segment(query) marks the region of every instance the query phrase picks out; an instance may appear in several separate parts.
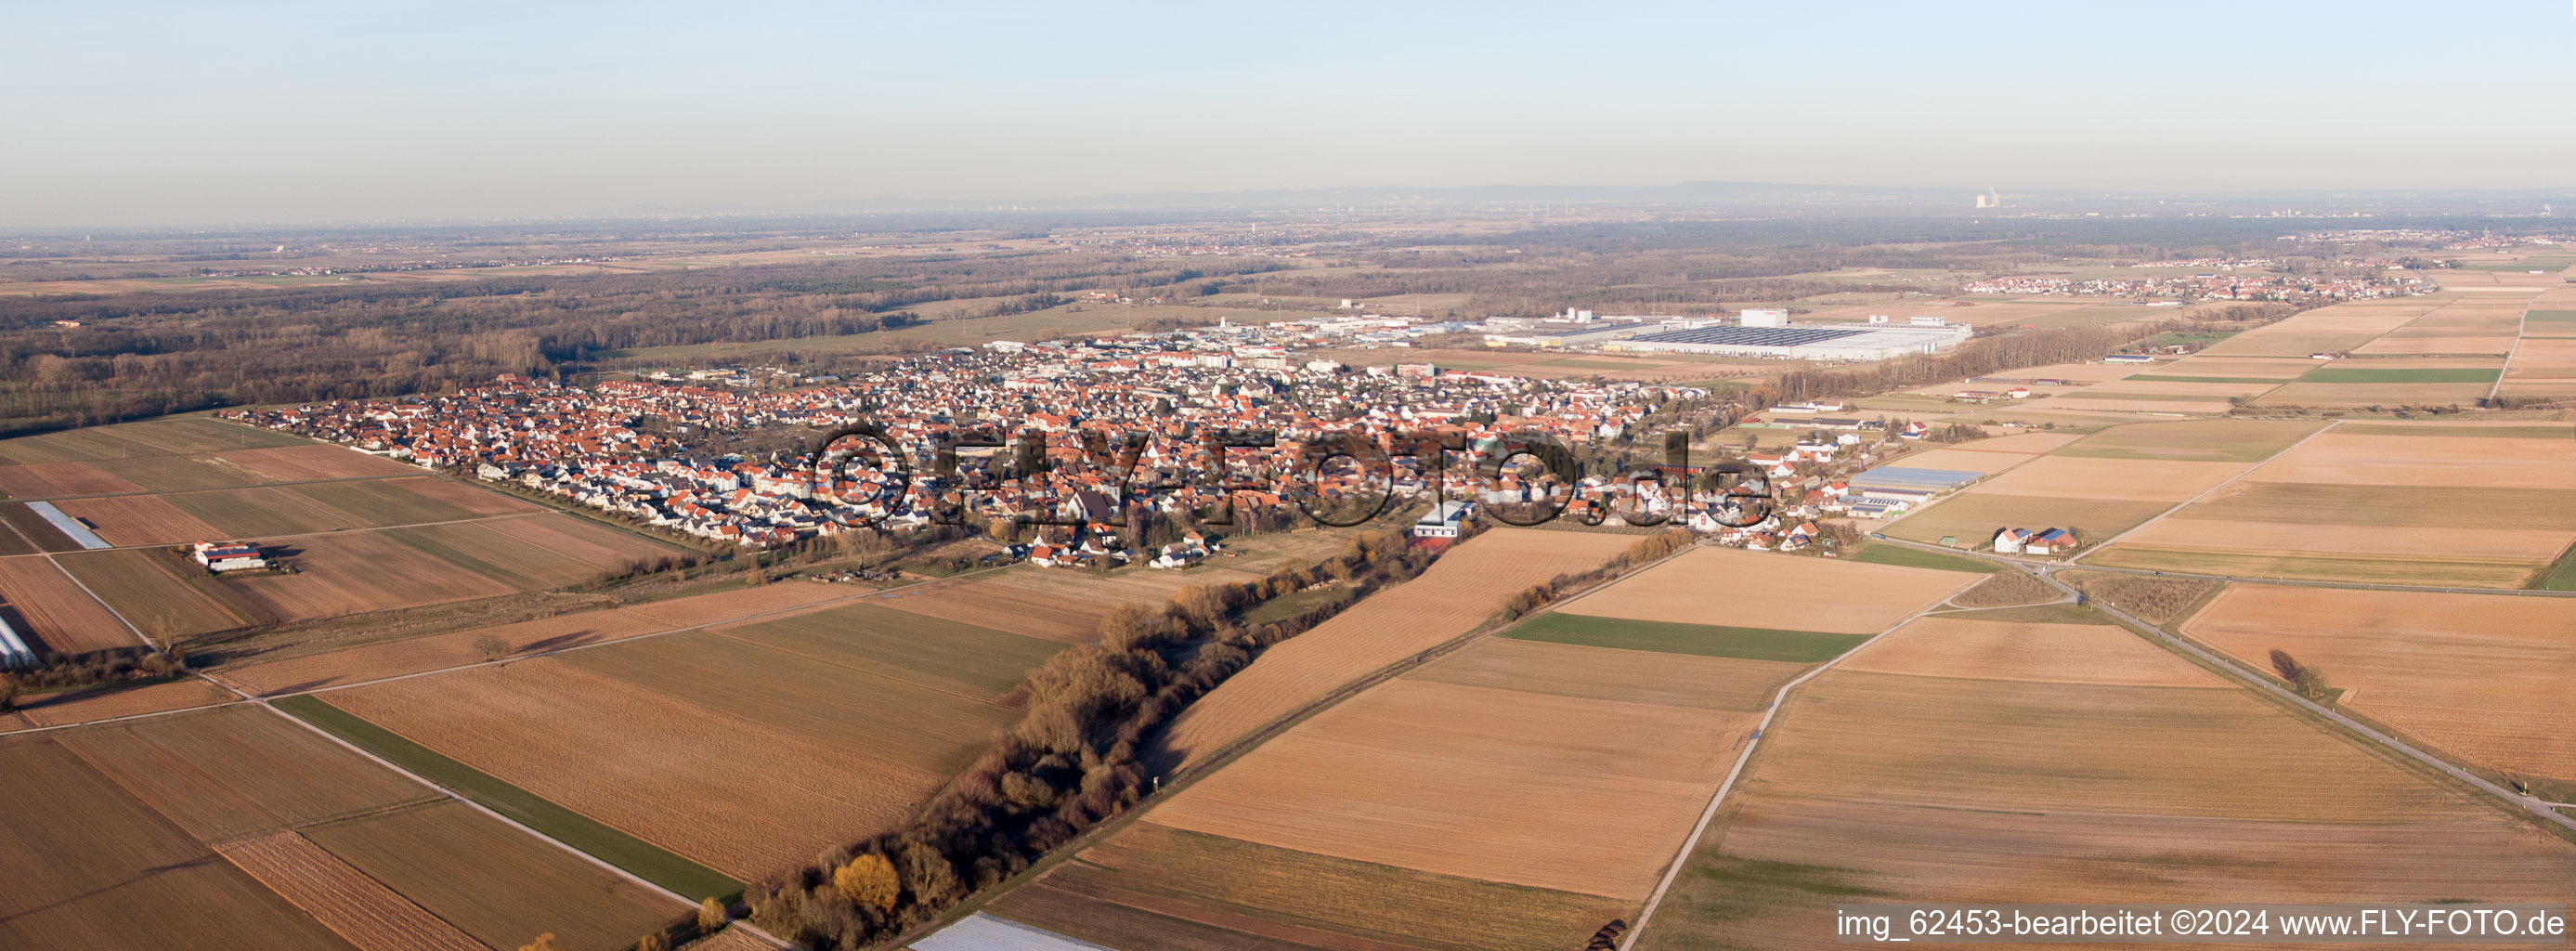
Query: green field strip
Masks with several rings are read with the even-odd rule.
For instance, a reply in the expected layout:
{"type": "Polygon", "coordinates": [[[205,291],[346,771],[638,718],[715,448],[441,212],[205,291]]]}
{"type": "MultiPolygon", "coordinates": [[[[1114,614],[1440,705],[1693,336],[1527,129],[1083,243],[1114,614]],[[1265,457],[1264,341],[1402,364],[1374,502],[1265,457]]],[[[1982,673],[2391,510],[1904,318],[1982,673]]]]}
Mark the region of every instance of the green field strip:
{"type": "Polygon", "coordinates": [[[1641,651],[1812,664],[1832,659],[1871,638],[1867,635],[1645,621],[1554,613],[1546,614],[1505,633],[1506,638],[1641,651]]]}
{"type": "Polygon", "coordinates": [[[2530,310],[2525,317],[2526,322],[2561,323],[2576,323],[2576,310],[2530,310]]]}
{"type": "Polygon", "coordinates": [[[2356,367],[2324,367],[2298,379],[2302,383],[2493,383],[2499,379],[2502,368],[2437,368],[2387,369],[2356,367]]]}
{"type": "Polygon", "coordinates": [[[2558,560],[2552,570],[2537,580],[2531,587],[2540,590],[2565,591],[2576,591],[2576,546],[2572,548],[2558,560]]]}
{"type": "Polygon", "coordinates": [[[1870,544],[1846,560],[1868,563],[1975,573],[1993,573],[2004,568],[2000,563],[1928,551],[1895,545],[1870,544]]]}
{"type": "Polygon", "coordinates": [[[2242,377],[2146,375],[2134,375],[2123,378],[2118,382],[2142,381],[2146,382],[2207,383],[2273,385],[2289,382],[2289,378],[2264,378],[2242,377]]]}
{"type": "Polygon", "coordinates": [[[401,768],[428,779],[536,831],[684,897],[712,897],[730,902],[745,890],[744,883],[653,844],[616,829],[430,749],[309,694],[273,700],[273,706],[325,730],[401,768]]]}

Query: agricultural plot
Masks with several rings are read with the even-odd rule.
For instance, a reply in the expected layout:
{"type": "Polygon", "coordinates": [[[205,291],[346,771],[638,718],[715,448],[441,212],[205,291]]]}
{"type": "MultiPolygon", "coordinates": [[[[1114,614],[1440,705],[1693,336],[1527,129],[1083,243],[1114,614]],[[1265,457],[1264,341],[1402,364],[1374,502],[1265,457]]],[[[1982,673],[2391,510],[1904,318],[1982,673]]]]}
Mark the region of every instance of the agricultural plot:
{"type": "Polygon", "coordinates": [[[1748,628],[1845,634],[1874,634],[1978,581],[1975,575],[1952,571],[1765,554],[1724,547],[1700,547],[1557,610],[1560,615],[1696,625],[1717,622],[1748,628]]]}
{"type": "Polygon", "coordinates": [[[0,609],[14,614],[13,626],[33,639],[31,646],[42,652],[78,653],[140,647],[140,642],[109,610],[46,557],[39,556],[0,557],[0,609]]]}
{"type": "Polygon", "coordinates": [[[2249,473],[2242,480],[2087,557],[2089,562],[2108,566],[2331,580],[2386,581],[2520,588],[2576,540],[2576,440],[2562,438],[2497,436],[2504,429],[2380,424],[2350,431],[2327,431],[2249,473]]]}
{"type": "Polygon", "coordinates": [[[2226,357],[2305,357],[2315,352],[2346,353],[2433,311],[2448,301],[2415,297],[2345,303],[2312,310],[2235,335],[2204,350],[2204,354],[2226,357]]]}
{"type": "Polygon", "coordinates": [[[2230,685],[2215,675],[2186,664],[2173,664],[2173,657],[2124,628],[2109,624],[2030,623],[1992,620],[1972,613],[1958,616],[1936,615],[1917,619],[1839,663],[1834,670],[1955,678],[2137,686],[2222,688],[2230,685]]]}
{"type": "Polygon", "coordinates": [[[1834,634],[1803,631],[1648,621],[1552,613],[1508,631],[1505,636],[1513,639],[1650,652],[1805,664],[1829,660],[1867,639],[1867,634],[1834,634]]]}
{"type": "Polygon", "coordinates": [[[564,515],[549,513],[516,518],[307,536],[271,549],[297,566],[297,574],[229,578],[250,602],[280,621],[292,621],[557,587],[590,579],[630,561],[669,553],[659,545],[564,515]]]}
{"type": "Polygon", "coordinates": [[[194,708],[230,702],[236,696],[213,684],[190,676],[136,687],[126,685],[23,696],[18,701],[18,714],[35,726],[57,726],[194,708]]]}
{"type": "Polygon", "coordinates": [[[2444,355],[2474,355],[2503,356],[2513,348],[2526,302],[2515,297],[2482,295],[2451,302],[2354,350],[2355,354],[2421,356],[2444,355]]]}
{"type": "Polygon", "coordinates": [[[541,511],[531,504],[445,479],[419,476],[75,500],[60,503],[63,510],[96,525],[101,534],[118,546],[178,544],[213,539],[268,538],[358,529],[459,521],[541,511]]]}
{"type": "Polygon", "coordinates": [[[919,684],[948,693],[995,700],[1017,688],[1031,671],[1064,647],[1060,643],[892,609],[871,602],[840,606],[784,618],[718,628],[721,636],[822,663],[841,666],[871,676],[919,684]]]}
{"type": "Polygon", "coordinates": [[[774,584],[596,611],[578,612],[505,625],[369,645],[310,655],[222,666],[209,675],[248,692],[265,695],[315,690],[475,664],[489,659],[475,643],[487,636],[501,641],[510,656],[541,653],[654,633],[790,612],[856,596],[847,589],[815,584],[774,584]]]}
{"type": "Polygon", "coordinates": [[[65,732],[59,740],[132,796],[199,840],[214,842],[271,830],[295,828],[402,804],[435,800],[439,795],[359,757],[275,713],[249,704],[96,726],[65,732]]]}
{"type": "Polygon", "coordinates": [[[886,828],[946,778],[715,710],[552,657],[331,692],[328,703],[493,777],[740,879],[749,880],[803,861],[823,848],[886,828]]]}
{"type": "Polygon", "coordinates": [[[1443,556],[1422,576],[1373,595],[1321,625],[1264,652],[1255,663],[1231,677],[1178,716],[1162,741],[1166,750],[1188,762],[1204,757],[1238,738],[1322,698],[1348,682],[1467,633],[1494,616],[1510,595],[1563,572],[1594,569],[1634,542],[1624,535],[1497,529],[1477,536],[1443,556]]]}
{"type": "Polygon", "coordinates": [[[553,932],[565,948],[629,948],[640,935],[660,930],[686,912],[668,899],[458,803],[444,801],[308,827],[304,835],[356,870],[380,882],[461,931],[496,949],[515,948],[541,933],[553,932]]]}
{"type": "Polygon", "coordinates": [[[272,949],[276,951],[351,951],[352,946],[103,776],[54,738],[42,736],[0,737],[0,808],[15,816],[43,816],[46,820],[0,823],[0,881],[11,883],[0,903],[0,947],[31,948],[272,949]]]}
{"type": "Polygon", "coordinates": [[[579,942],[572,947],[616,948],[676,917],[679,909],[668,900],[376,765],[266,709],[244,706],[90,727],[56,734],[59,743],[133,800],[198,842],[215,844],[223,856],[364,951],[421,948],[459,928],[496,947],[513,947],[546,930],[579,942]]]}
{"type": "Polygon", "coordinates": [[[1019,585],[1019,577],[963,582],[934,582],[927,585],[894,590],[878,596],[874,603],[895,609],[1066,644],[1084,643],[1097,636],[1099,620],[1117,602],[1103,598],[1074,596],[1038,597],[1019,585]]]}
{"type": "MultiPolygon", "coordinates": [[[[1780,686],[1812,664],[1595,646],[1517,637],[1487,639],[1314,715],[1183,790],[1133,824],[992,905],[1003,916],[1131,951],[1215,947],[1275,951],[1315,947],[1545,949],[1577,946],[1608,921],[1632,914],[1749,736],[1754,720],[1780,686]]],[[[1575,630],[1612,626],[1687,628],[1691,626],[1547,614],[1537,620],[1575,630]]],[[[1609,598],[1630,585],[1658,584],[1675,561],[1588,595],[1580,603],[1609,598]]]]}
{"type": "MultiPolygon", "coordinates": [[[[795,651],[703,631],[648,638],[562,655],[554,661],[611,677],[720,713],[844,750],[858,752],[922,774],[946,776],[963,769],[990,736],[1017,719],[1017,712],[998,703],[999,691],[987,695],[953,689],[949,672],[971,677],[977,664],[965,658],[927,656],[934,648],[878,656],[833,634],[844,633],[825,612],[796,620],[821,622],[802,626],[823,636],[810,640],[853,660],[839,663],[814,650],[795,651]],[[919,676],[901,666],[906,660],[922,666],[919,676]]],[[[934,633],[879,631],[879,642],[934,633]]],[[[1047,644],[996,632],[983,643],[1009,638],[1036,644],[1047,644]]],[[[962,655],[973,648],[961,643],[945,649],[962,655]]]]}
{"type": "Polygon", "coordinates": [[[1288,850],[1140,822],[1066,862],[1039,880],[1009,892],[989,906],[1000,916],[1125,951],[1306,951],[1318,948],[1419,948],[1434,951],[1545,951],[1579,946],[1595,929],[1632,911],[1634,903],[1427,873],[1288,850]]]}
{"type": "Polygon", "coordinates": [[[1398,679],[1371,689],[1314,717],[1184,790],[1147,816],[1151,823],[1283,848],[1460,877],[1634,900],[1642,899],[1728,765],[1755,715],[1748,711],[1716,711],[1398,679]]]}
{"type": "Polygon", "coordinates": [[[2576,849],[2452,787],[2235,690],[2200,685],[2209,676],[2169,653],[2137,654],[2080,625],[1966,632],[1944,625],[1898,633],[1845,662],[1889,668],[1925,665],[1946,675],[1838,668],[1814,680],[1784,705],[1753,765],[1638,943],[1648,951],[1725,946],[1831,947],[1833,905],[1872,895],[1911,901],[2149,902],[2232,901],[2254,893],[2276,901],[2562,901],[2576,868],[2576,849]]]}
{"type": "Polygon", "coordinates": [[[2236,584],[2185,625],[2184,633],[2234,656],[2257,670],[2270,671],[2269,652],[2276,649],[2325,672],[2331,686],[2344,688],[2340,703],[2484,766],[2512,773],[2576,780],[2576,740],[2563,699],[2576,695],[2576,600],[2420,592],[2340,590],[2236,584]]]}
{"type": "Polygon", "coordinates": [[[147,634],[166,639],[262,623],[272,619],[268,610],[244,596],[231,580],[218,579],[170,548],[143,548],[84,552],[59,556],[59,563],[99,598],[117,607],[117,612],[147,634]]]}
{"type": "Polygon", "coordinates": [[[2363,360],[2337,361],[2266,394],[2258,402],[2266,405],[2349,407],[2420,405],[2473,405],[2488,394],[2504,369],[2501,357],[2470,360],[2453,359],[2363,360]]]}
{"type": "Polygon", "coordinates": [[[363,951],[486,951],[485,946],[294,832],[279,831],[216,845],[218,853],[363,951]]]}
{"type": "Polygon", "coordinates": [[[22,465],[166,455],[213,454],[236,450],[316,445],[310,441],[290,434],[208,418],[183,418],[69,430],[0,441],[0,465],[22,465]]]}

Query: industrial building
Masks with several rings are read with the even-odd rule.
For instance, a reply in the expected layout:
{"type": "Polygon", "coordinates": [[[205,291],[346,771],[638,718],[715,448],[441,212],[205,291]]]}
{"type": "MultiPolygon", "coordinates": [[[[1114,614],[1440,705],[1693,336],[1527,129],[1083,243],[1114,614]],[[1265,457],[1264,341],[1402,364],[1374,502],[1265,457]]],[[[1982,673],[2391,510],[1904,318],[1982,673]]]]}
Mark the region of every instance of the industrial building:
{"type": "Polygon", "coordinates": [[[1948,349],[1970,338],[1971,330],[1962,324],[1931,327],[1876,325],[1850,326],[1790,325],[1782,326],[1724,326],[1660,332],[1599,341],[1605,350],[1765,357],[1783,359],[1849,361],[1872,361],[1948,349]]]}
{"type": "Polygon", "coordinates": [[[1522,345],[1553,348],[1571,346],[1599,344],[1659,329],[1661,325],[1642,322],[1588,322],[1571,324],[1544,324],[1535,328],[1485,334],[1485,342],[1490,346],[1522,345]]]}

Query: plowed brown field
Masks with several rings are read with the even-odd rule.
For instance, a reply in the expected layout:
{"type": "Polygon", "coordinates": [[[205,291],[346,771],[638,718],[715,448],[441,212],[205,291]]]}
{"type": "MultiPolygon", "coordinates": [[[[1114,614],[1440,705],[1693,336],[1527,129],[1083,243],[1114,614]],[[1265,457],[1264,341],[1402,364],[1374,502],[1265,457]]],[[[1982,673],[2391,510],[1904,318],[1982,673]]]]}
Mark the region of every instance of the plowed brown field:
{"type": "Polygon", "coordinates": [[[778,872],[827,848],[886,828],[946,778],[903,769],[546,658],[331,692],[330,703],[532,792],[747,881],[778,872]]]}
{"type": "Polygon", "coordinates": [[[1187,760],[1196,759],[1367,674],[1466,633],[1491,618],[1509,595],[1561,573],[1594,569],[1635,542],[1629,536],[1538,530],[1497,529],[1484,533],[1448,552],[1421,577],[1372,595],[1324,624],[1269,649],[1255,662],[1185,710],[1168,731],[1165,747],[1187,760]]]}
{"type": "Polygon", "coordinates": [[[2124,628],[2111,625],[2000,622],[1967,618],[1923,617],[1847,657],[1835,670],[1983,679],[2174,687],[2229,687],[2216,675],[2186,664],[2176,664],[2173,657],[2124,628]]]}
{"type": "Polygon", "coordinates": [[[372,645],[285,660],[218,669],[211,675],[242,689],[261,694],[304,691],[468,665],[487,660],[473,645],[484,636],[496,637],[509,645],[513,654],[542,652],[811,606],[858,594],[848,588],[816,584],[775,584],[611,609],[573,613],[506,625],[372,645]]]}
{"type": "Polygon", "coordinates": [[[290,830],[219,844],[217,852],[363,951],[487,951],[484,945],[290,830]]]}
{"type": "Polygon", "coordinates": [[[1978,574],[1758,553],[1723,547],[1702,547],[1620,582],[1613,588],[1564,606],[1561,613],[1639,620],[1839,633],[1876,633],[1982,579],[1978,574]]]}
{"type": "Polygon", "coordinates": [[[57,697],[49,696],[21,697],[20,712],[36,725],[50,726],[79,723],[225,703],[234,699],[234,695],[213,684],[194,677],[138,687],[82,691],[57,697]]]}
{"type": "Polygon", "coordinates": [[[2485,766],[2516,772],[2576,780],[2576,717],[2567,704],[2576,694],[2576,600],[2511,596],[2237,585],[2229,588],[2187,624],[2184,632],[2262,670],[2269,670],[2268,653],[2277,648],[2325,672],[2330,685],[2350,689],[2352,708],[2485,766]]]}
{"type": "Polygon", "coordinates": [[[125,625],[44,556],[0,557],[0,600],[27,623],[18,626],[21,634],[31,634],[38,643],[29,645],[40,652],[55,651],[70,653],[140,647],[141,643],[125,625]]]}
{"type": "Polygon", "coordinates": [[[1398,679],[1337,705],[1201,780],[1150,814],[1152,822],[1274,846],[1459,876],[1606,896],[1643,899],[1724,772],[1755,714],[1690,709],[1398,679]]]}

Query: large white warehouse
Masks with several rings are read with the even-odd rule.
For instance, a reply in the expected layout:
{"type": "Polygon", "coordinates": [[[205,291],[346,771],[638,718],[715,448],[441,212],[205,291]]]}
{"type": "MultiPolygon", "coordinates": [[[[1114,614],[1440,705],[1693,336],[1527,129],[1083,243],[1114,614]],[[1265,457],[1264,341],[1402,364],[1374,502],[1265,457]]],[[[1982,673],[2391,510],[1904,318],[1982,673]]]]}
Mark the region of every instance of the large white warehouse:
{"type": "Polygon", "coordinates": [[[1963,324],[1931,327],[1876,325],[1858,326],[1791,325],[1787,326],[1722,326],[1661,332],[1602,342],[1602,350],[1684,353],[1811,360],[1872,361],[1948,349],[1970,338],[1972,330],[1963,324]]]}

